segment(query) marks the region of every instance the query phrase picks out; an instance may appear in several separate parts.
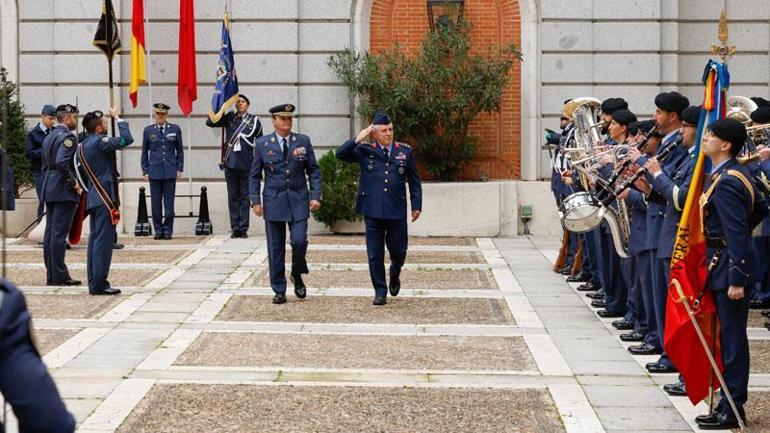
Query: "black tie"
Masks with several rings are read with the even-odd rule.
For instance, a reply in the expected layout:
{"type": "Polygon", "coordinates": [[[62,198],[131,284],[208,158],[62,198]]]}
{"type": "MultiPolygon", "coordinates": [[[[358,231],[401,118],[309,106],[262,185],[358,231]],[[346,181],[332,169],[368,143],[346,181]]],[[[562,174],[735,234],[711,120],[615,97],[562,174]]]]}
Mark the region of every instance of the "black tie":
{"type": "Polygon", "coordinates": [[[384,155],[385,155],[385,159],[388,160],[389,156],[388,148],[387,147],[383,147],[384,155]]]}
{"type": "Polygon", "coordinates": [[[287,160],[288,154],[288,149],[287,142],[286,138],[283,138],[282,141],[282,145],[283,159],[286,160],[287,160]]]}
{"type": "Polygon", "coordinates": [[[164,136],[164,132],[165,126],[163,125],[164,126],[160,126],[160,133],[162,137],[164,136]]]}

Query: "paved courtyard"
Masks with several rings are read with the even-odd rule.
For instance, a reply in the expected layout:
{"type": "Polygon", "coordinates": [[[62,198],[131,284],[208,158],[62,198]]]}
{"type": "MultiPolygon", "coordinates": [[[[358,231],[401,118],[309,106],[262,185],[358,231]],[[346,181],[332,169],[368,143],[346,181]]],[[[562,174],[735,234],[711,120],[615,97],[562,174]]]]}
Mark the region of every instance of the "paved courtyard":
{"type": "MultiPolygon", "coordinates": [[[[412,238],[400,295],[384,307],[374,308],[362,236],[311,236],[307,300],[297,300],[289,288],[288,304],[271,305],[264,238],[236,239],[217,237],[179,237],[170,242],[124,236],[125,250],[116,251],[110,281],[125,292],[117,298],[88,297],[84,288],[45,287],[41,250],[31,243],[17,242],[9,244],[9,276],[26,291],[40,350],[82,432],[566,432],[692,431],[694,415],[705,412],[704,405],[694,409],[685,398],[668,398],[660,387],[675,375],[648,375],[642,366],[655,357],[632,357],[607,320],[598,319],[583,296],[550,269],[558,246],[554,241],[534,238],[489,239],[453,238],[412,238]]],[[[753,431],[770,431],[770,336],[757,313],[752,313],[750,333],[752,348],[751,395],[747,411],[753,431]]],[[[74,277],[85,277],[85,250],[79,246],[66,254],[74,277]]]]}

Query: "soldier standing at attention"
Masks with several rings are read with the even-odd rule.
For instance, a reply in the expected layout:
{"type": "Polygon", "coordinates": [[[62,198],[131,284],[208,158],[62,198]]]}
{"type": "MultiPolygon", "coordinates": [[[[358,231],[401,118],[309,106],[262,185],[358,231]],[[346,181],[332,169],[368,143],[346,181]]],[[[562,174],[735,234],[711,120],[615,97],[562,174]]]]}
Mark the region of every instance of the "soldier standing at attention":
{"type": "Polygon", "coordinates": [[[44,202],[42,198],[44,176],[43,171],[43,151],[42,144],[54,125],[56,112],[56,108],[51,105],[45,105],[42,109],[40,122],[28,132],[25,147],[25,154],[30,163],[30,168],[34,180],[36,192],[38,199],[37,217],[41,219],[44,209],[44,202]]]}
{"type": "Polygon", "coordinates": [[[400,273],[406,257],[408,240],[407,224],[406,186],[408,182],[411,205],[411,218],[413,222],[420,217],[422,206],[422,193],[420,179],[416,169],[414,156],[409,145],[393,141],[393,123],[386,113],[379,112],[374,115],[372,125],[362,130],[354,140],[347,140],[336,152],[337,158],[344,161],[360,163],[361,173],[356,211],[365,217],[367,251],[370,275],[375,291],[374,305],[378,306],[385,305],[388,289],[393,297],[400,291],[400,273]],[[390,272],[390,284],[386,285],[384,262],[384,251],[386,245],[391,259],[390,272]],[[370,135],[375,139],[371,144],[364,141],[370,135]]]}
{"type": "Polygon", "coordinates": [[[173,232],[174,210],[174,198],[177,178],[181,177],[184,165],[184,154],[181,130],[179,126],[167,122],[169,106],[162,103],[155,103],[154,108],[155,124],[148,126],[144,129],[141,158],[141,166],[144,179],[149,181],[150,185],[152,219],[155,232],[154,239],[171,239],[173,232]]]}

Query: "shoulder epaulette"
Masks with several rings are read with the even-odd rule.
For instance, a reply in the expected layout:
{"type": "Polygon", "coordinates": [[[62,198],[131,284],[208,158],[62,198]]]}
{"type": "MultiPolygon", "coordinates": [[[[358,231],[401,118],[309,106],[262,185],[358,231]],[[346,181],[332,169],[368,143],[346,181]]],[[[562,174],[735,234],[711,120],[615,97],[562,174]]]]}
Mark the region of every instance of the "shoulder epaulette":
{"type": "Polygon", "coordinates": [[[411,146],[405,143],[399,142],[396,143],[400,146],[402,146],[406,148],[411,149],[411,146]]]}

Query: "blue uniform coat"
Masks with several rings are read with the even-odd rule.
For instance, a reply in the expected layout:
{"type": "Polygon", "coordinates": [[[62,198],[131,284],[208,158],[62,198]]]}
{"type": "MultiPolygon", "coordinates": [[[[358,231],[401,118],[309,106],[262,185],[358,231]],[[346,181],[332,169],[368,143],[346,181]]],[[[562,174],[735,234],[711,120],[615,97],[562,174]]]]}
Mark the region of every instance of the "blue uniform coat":
{"type": "MultiPolygon", "coordinates": [[[[104,135],[94,134],[88,134],[82,143],[86,160],[104,189],[109,192],[110,197],[114,202],[117,198],[115,192],[115,186],[114,182],[115,178],[112,165],[112,156],[116,150],[126,147],[134,142],[132,135],[129,130],[127,122],[122,121],[117,124],[119,131],[119,137],[109,137],[104,135]]],[[[96,188],[91,186],[87,194],[87,209],[91,209],[105,205],[97,192],[96,188]]]]}
{"type": "Polygon", "coordinates": [[[74,188],[77,184],[74,173],[73,157],[77,147],[77,136],[64,125],[56,125],[43,142],[43,162],[46,169],[43,190],[43,200],[47,202],[66,202],[79,203],[79,197],[74,188]]]}
{"type": "Polygon", "coordinates": [[[164,133],[160,134],[160,126],[155,124],[145,127],[143,134],[142,150],[141,157],[141,166],[143,175],[148,175],[150,180],[159,180],[176,179],[178,172],[182,172],[184,167],[184,150],[181,130],[179,126],[174,124],[166,123],[164,133]]]}
{"type": "Polygon", "coordinates": [[[210,127],[225,127],[225,144],[232,143],[232,150],[224,163],[224,168],[246,171],[250,171],[253,160],[254,148],[256,140],[263,135],[262,126],[258,117],[247,113],[243,117],[234,112],[228,112],[215,123],[207,118],[206,125],[210,127]],[[238,138],[233,141],[233,135],[238,132],[238,138]]]}

